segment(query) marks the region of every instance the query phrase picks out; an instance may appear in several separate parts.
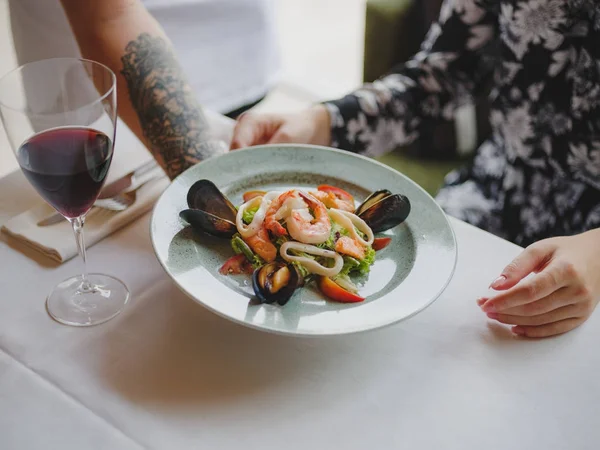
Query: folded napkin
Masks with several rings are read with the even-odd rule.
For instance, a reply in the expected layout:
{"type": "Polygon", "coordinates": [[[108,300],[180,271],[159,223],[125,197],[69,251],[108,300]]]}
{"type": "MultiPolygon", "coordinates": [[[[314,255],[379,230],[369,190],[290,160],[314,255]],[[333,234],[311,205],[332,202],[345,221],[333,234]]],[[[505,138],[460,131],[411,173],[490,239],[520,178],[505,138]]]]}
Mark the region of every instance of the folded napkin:
{"type": "MultiPolygon", "coordinates": [[[[60,223],[44,227],[38,227],[37,223],[54,212],[53,208],[43,203],[11,219],[3,225],[1,230],[12,239],[34,250],[59,263],[65,262],[78,254],[75,238],[70,223],[65,220],[60,223]]],[[[151,209],[160,195],[169,184],[168,178],[163,175],[143,185],[138,191],[135,203],[124,211],[117,212],[105,210],[100,208],[92,208],[85,221],[84,233],[86,248],[90,247],[147,212],[151,209]]]]}

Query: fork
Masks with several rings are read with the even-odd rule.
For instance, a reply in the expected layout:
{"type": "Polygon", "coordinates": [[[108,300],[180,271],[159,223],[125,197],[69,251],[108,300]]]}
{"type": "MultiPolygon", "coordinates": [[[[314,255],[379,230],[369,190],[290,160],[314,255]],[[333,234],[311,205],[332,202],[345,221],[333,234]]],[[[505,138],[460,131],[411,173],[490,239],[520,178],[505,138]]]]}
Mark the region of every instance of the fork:
{"type": "Polygon", "coordinates": [[[135,203],[137,196],[137,191],[150,182],[154,181],[162,175],[160,174],[156,174],[141,183],[133,189],[126,192],[123,192],[113,197],[104,199],[99,199],[94,202],[94,206],[97,207],[113,211],[124,211],[135,203]]]}
{"type": "Polygon", "coordinates": [[[133,189],[126,192],[123,192],[113,197],[103,199],[99,199],[94,202],[94,206],[97,207],[113,211],[124,211],[135,203],[137,196],[137,191],[150,182],[155,180],[161,175],[157,174],[141,183],[133,189]]]}

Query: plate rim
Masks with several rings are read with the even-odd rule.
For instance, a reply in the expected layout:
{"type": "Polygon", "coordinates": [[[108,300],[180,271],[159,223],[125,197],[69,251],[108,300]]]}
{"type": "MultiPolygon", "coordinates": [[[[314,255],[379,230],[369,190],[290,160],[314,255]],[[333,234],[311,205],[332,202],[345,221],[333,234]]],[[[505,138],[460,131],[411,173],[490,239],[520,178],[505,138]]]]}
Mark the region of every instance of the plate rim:
{"type": "Polygon", "coordinates": [[[454,277],[458,260],[458,244],[455,231],[447,215],[433,197],[423,188],[410,178],[394,168],[367,156],[335,148],[310,144],[304,144],[283,143],[281,144],[267,144],[248,147],[227,152],[207,159],[194,164],[178,175],[160,195],[153,207],[149,223],[151,244],[156,259],[173,284],[189,298],[212,313],[235,324],[266,333],[282,336],[309,338],[328,337],[348,335],[380,330],[405,321],[429,308],[444,292],[454,277]],[[232,153],[252,151],[271,148],[283,148],[306,148],[337,153],[365,160],[369,163],[374,164],[399,176],[419,190],[429,198],[442,215],[451,235],[453,244],[454,256],[451,269],[445,281],[436,294],[432,296],[428,302],[408,315],[398,319],[393,319],[375,326],[328,332],[295,332],[263,326],[259,326],[223,313],[198,299],[192,294],[171,274],[158,254],[156,241],[153,230],[158,206],[170,187],[186,174],[199,166],[232,153]]]}

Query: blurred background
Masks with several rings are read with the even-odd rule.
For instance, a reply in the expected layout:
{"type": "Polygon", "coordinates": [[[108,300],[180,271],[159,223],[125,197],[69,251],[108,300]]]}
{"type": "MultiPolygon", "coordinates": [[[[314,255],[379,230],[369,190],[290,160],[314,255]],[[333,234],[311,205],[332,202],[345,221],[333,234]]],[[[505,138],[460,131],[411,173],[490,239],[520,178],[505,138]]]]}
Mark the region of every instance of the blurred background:
{"type": "MultiPolygon", "coordinates": [[[[317,100],[336,97],[359,85],[362,79],[362,55],[366,0],[275,0],[275,20],[277,27],[281,65],[277,84],[264,101],[254,108],[263,111],[286,111],[298,109],[317,100]],[[334,24],[335,31],[333,34],[330,25],[334,24]]],[[[8,0],[0,0],[0,76],[17,66],[12,40],[8,7],[8,0]]],[[[0,176],[18,168],[16,161],[8,146],[4,132],[0,123],[0,176]]]]}
{"type": "MultiPolygon", "coordinates": [[[[276,58],[264,57],[264,61],[275,61],[277,67],[260,69],[269,87],[266,97],[252,109],[265,112],[281,112],[297,110],[317,101],[339,97],[357,87],[364,81],[370,81],[386,73],[393,65],[404,62],[416,52],[432,21],[436,20],[442,0],[251,0],[229,0],[227,14],[219,13],[219,6],[215,7],[213,20],[221,18],[225,23],[202,22],[182,14],[178,20],[187,20],[186,38],[197,37],[199,45],[214,45],[222,43],[214,31],[229,26],[235,33],[229,32],[230,40],[239,42],[237,50],[229,48],[231,55],[234,51],[247,58],[243,32],[259,34],[261,29],[272,29],[269,40],[275,40],[276,58]],[[251,17],[251,10],[246,7],[252,4],[269,4],[268,13],[251,17]]],[[[409,147],[382,157],[381,161],[402,171],[432,194],[436,192],[445,174],[467,157],[484,135],[487,120],[475,120],[485,116],[486,112],[467,107],[457,115],[457,119],[449,123],[425,124],[419,141],[409,147]]],[[[0,76],[16,67],[17,60],[12,40],[9,2],[14,12],[22,6],[19,0],[0,0],[0,76]]],[[[18,167],[0,125],[0,177],[18,167]]],[[[180,25],[165,6],[156,0],[143,0],[149,10],[158,20],[165,19],[167,34],[171,37],[169,26],[176,27],[180,25]]],[[[32,13],[40,15],[56,35],[60,20],[46,19],[47,11],[20,11],[24,20],[32,13]]],[[[198,70],[202,71],[202,62],[187,60],[181,64],[198,79],[198,70]]],[[[208,107],[222,113],[229,113],[230,109],[220,110],[216,101],[208,107]]],[[[210,92],[210,80],[204,80],[205,96],[210,92]]],[[[256,58],[260,59],[260,51],[271,52],[266,47],[256,49],[256,58]]],[[[220,85],[218,92],[229,92],[220,85]]],[[[24,59],[35,58],[35,52],[24,59]]]]}

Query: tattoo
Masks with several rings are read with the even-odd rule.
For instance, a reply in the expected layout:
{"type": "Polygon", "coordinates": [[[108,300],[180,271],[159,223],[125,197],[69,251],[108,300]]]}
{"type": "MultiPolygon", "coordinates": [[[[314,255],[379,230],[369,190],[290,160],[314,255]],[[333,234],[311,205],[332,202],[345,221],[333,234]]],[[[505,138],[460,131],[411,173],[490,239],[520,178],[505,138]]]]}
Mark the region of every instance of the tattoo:
{"type": "Polygon", "coordinates": [[[151,152],[163,167],[171,179],[198,162],[222,151],[224,144],[210,140],[209,125],[174,55],[164,39],[143,33],[126,46],[124,55],[121,59],[123,66],[122,73],[127,82],[130,99],[138,116],[143,133],[149,143],[151,152]]]}

